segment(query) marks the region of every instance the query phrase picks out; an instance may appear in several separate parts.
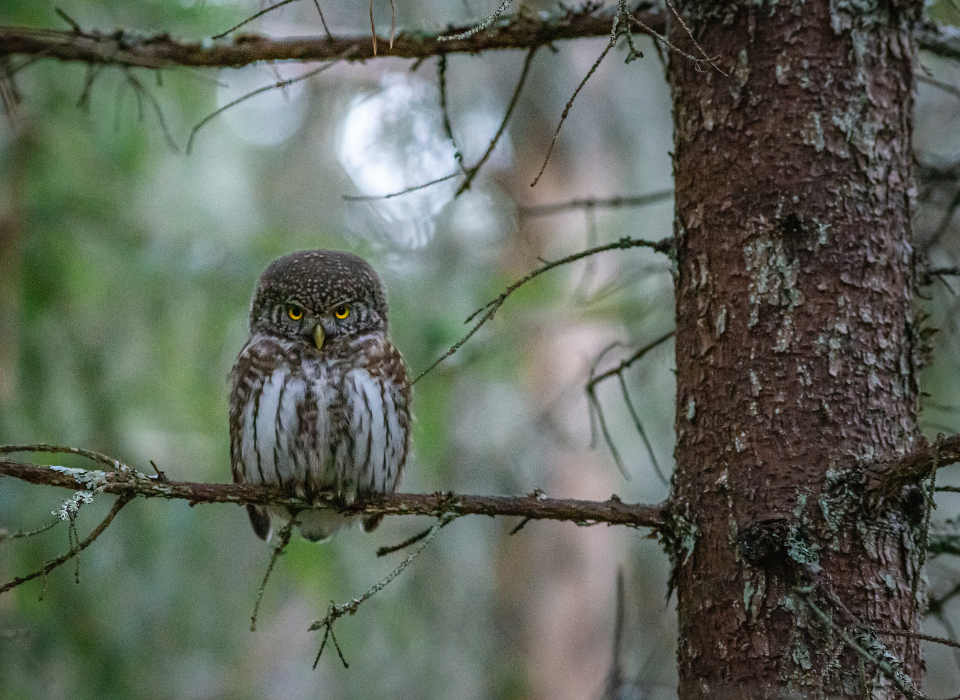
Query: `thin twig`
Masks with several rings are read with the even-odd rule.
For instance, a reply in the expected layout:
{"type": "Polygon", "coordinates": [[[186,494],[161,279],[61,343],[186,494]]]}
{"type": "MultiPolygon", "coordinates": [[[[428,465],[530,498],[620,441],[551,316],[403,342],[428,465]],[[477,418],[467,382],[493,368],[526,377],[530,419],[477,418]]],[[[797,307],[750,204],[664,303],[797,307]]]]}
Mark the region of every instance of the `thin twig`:
{"type": "Polygon", "coordinates": [[[619,345],[617,342],[607,347],[598,357],[591,368],[590,375],[586,388],[591,426],[591,447],[596,447],[596,427],[598,426],[618,469],[626,479],[630,479],[608,427],[596,390],[597,384],[615,375],[619,378],[626,403],[637,428],[647,448],[656,471],[663,483],[669,483],[661,470],[631,401],[623,377],[623,372],[633,364],[662,343],[675,335],[675,331],[671,331],[639,349],[629,358],[622,361],[614,368],[599,375],[594,375],[601,360],[608,351],[619,345]]]}
{"type": "MultiPolygon", "coordinates": [[[[604,440],[608,447],[619,471],[625,479],[630,480],[630,476],[626,469],[619,452],[608,429],[603,411],[596,394],[588,388],[588,404],[590,408],[591,425],[594,426],[594,415],[596,423],[599,427],[604,440]]],[[[590,447],[595,447],[595,436],[590,447]]]]}
{"type": "Polygon", "coordinates": [[[78,109],[85,111],[89,110],[90,97],[93,84],[96,79],[101,73],[104,68],[103,64],[92,64],[87,66],[87,73],[81,93],[76,105],[78,109]]]}
{"type": "Polygon", "coordinates": [[[612,651],[611,656],[611,665],[608,673],[605,692],[603,697],[612,699],[618,697],[618,693],[624,682],[622,663],[622,649],[625,615],[625,588],[623,568],[618,566],[616,585],[616,609],[612,651]]]}
{"type": "MultiPolygon", "coordinates": [[[[225,111],[255,96],[268,91],[285,87],[312,77],[336,65],[342,59],[336,59],[326,64],[299,76],[262,87],[252,91],[212,112],[199,122],[191,131],[187,144],[186,153],[190,154],[195,136],[201,128],[225,111]]],[[[350,48],[349,52],[355,50],[350,48]]],[[[347,58],[345,54],[342,58],[347,58]]]]}
{"type": "Polygon", "coordinates": [[[637,350],[634,354],[620,363],[615,367],[591,378],[587,384],[588,391],[601,382],[613,376],[620,374],[634,363],[643,357],[649,352],[675,335],[675,330],[672,330],[637,350]]]}
{"type": "MultiPolygon", "coordinates": [[[[615,349],[623,346],[622,341],[614,341],[609,344],[598,353],[594,359],[587,376],[593,377],[606,355],[615,349]]],[[[597,427],[592,404],[587,405],[590,409],[588,413],[591,437],[590,448],[595,450],[597,442],[597,427]]],[[[588,388],[588,398],[590,393],[588,388]]]]}
{"type": "Polygon", "coordinates": [[[914,681],[901,670],[895,669],[888,661],[877,658],[855,640],[812,601],[812,591],[808,591],[803,594],[803,600],[819,619],[826,626],[833,632],[852,650],[859,655],[866,661],[876,667],[896,685],[898,689],[908,697],[917,700],[924,700],[925,696],[916,688],[914,681]]]}
{"type": "Polygon", "coordinates": [[[372,47],[374,56],[378,55],[377,54],[377,39],[373,13],[373,0],[369,0],[369,17],[372,41],[372,47]]]}
{"type": "MultiPolygon", "coordinates": [[[[518,82],[499,129],[481,158],[475,165],[468,169],[464,169],[462,163],[462,155],[454,142],[446,107],[445,84],[445,60],[441,61],[440,72],[441,78],[440,95],[445,131],[455,148],[455,157],[461,170],[466,176],[454,195],[458,196],[468,189],[476,175],[495,149],[505,130],[513,110],[517,103],[520,93],[528,74],[530,66],[536,47],[529,51],[518,82]]],[[[367,201],[384,200],[403,195],[441,183],[459,176],[461,172],[455,172],[428,182],[406,188],[402,190],[384,195],[364,195],[360,196],[344,195],[343,200],[356,202],[367,201]]]]}
{"type": "Polygon", "coordinates": [[[154,95],[148,91],[133,73],[131,67],[125,66],[122,69],[129,84],[133,87],[136,94],[141,95],[147,99],[153,108],[158,120],[161,130],[170,149],[175,153],[179,153],[179,148],[170,131],[163,115],[162,107],[154,95]]]}
{"type": "Polygon", "coordinates": [[[529,518],[524,518],[510,531],[509,536],[512,536],[517,534],[532,520],[529,518]]]}
{"type": "Polygon", "coordinates": [[[650,458],[655,471],[661,481],[665,486],[669,486],[669,481],[661,469],[650,441],[644,429],[637,412],[630,397],[629,392],[622,372],[618,377],[622,392],[623,397],[636,428],[644,444],[650,458]]]}
{"type": "Polygon", "coordinates": [[[561,129],[577,96],[591,76],[592,76],[608,53],[616,45],[616,39],[614,36],[601,53],[577,87],[573,94],[566,104],[548,149],[542,165],[538,173],[529,186],[535,187],[541,178],[556,144],[561,129]]]}
{"type": "Polygon", "coordinates": [[[458,163],[462,167],[463,156],[455,140],[449,115],[449,110],[447,96],[447,84],[446,80],[447,60],[447,54],[441,54],[438,58],[438,78],[440,98],[440,104],[443,126],[445,134],[454,147],[455,151],[454,156],[458,163]]]}
{"type": "Polygon", "coordinates": [[[472,167],[467,170],[467,176],[455,195],[458,196],[469,188],[473,180],[495,149],[506,128],[513,111],[517,104],[523,87],[527,78],[537,47],[529,50],[516,86],[498,130],[480,160],[472,167]]]}
{"type": "Polygon", "coordinates": [[[485,310],[487,310],[466,334],[413,380],[413,385],[462,347],[487,321],[491,320],[509,296],[520,287],[546,272],[560,266],[565,265],[598,253],[614,250],[624,250],[636,247],[647,247],[659,252],[668,252],[672,247],[672,237],[655,242],[625,237],[616,242],[588,249],[545,264],[511,285],[499,296],[476,311],[467,318],[466,323],[468,323],[485,310]]]}
{"type": "Polygon", "coordinates": [[[949,639],[906,630],[880,629],[874,629],[873,632],[880,635],[884,635],[917,639],[936,643],[954,648],[960,649],[960,642],[949,639]]]}
{"type": "Polygon", "coordinates": [[[934,268],[926,271],[926,275],[937,276],[956,276],[960,275],[960,267],[942,267],[938,268],[934,268]]]}
{"type": "Polygon", "coordinates": [[[291,515],[290,519],[278,533],[278,542],[273,549],[269,563],[259,588],[251,618],[250,632],[255,632],[260,605],[264,595],[267,583],[274,568],[276,563],[283,554],[286,547],[289,543],[296,518],[296,515],[291,515]]]}
{"type": "Polygon", "coordinates": [[[389,44],[389,48],[392,50],[394,42],[396,25],[396,11],[395,0],[389,0],[391,8],[391,27],[389,44]]]}
{"type": "Polygon", "coordinates": [[[54,7],[54,12],[70,26],[75,34],[80,35],[85,35],[78,23],[69,16],[59,7],[54,7]]]}
{"type": "Polygon", "coordinates": [[[554,204],[523,206],[518,209],[519,216],[523,218],[531,218],[559,214],[570,210],[645,206],[673,198],[674,189],[667,189],[643,195],[628,197],[597,198],[578,199],[554,204]]]}
{"type": "Polygon", "coordinates": [[[0,535],[0,541],[8,537],[11,539],[26,538],[41,534],[51,529],[63,521],[59,516],[44,525],[29,531],[19,530],[11,534],[6,534],[5,531],[1,537],[0,535]]]}
{"type": "Polygon", "coordinates": [[[328,40],[333,40],[334,38],[329,29],[327,25],[318,0],[313,0],[315,6],[317,10],[324,30],[328,40]]]}
{"type": "Polygon", "coordinates": [[[108,527],[119,512],[135,496],[126,494],[118,497],[106,517],[90,534],[85,540],[79,542],[63,555],[47,562],[39,569],[25,576],[16,578],[0,587],[1,594],[33,579],[41,576],[45,577],[52,571],[80,553],[96,540],[108,527]]]}
{"type": "Polygon", "coordinates": [[[372,201],[389,199],[403,195],[441,183],[459,176],[460,172],[455,172],[434,180],[406,188],[403,190],[383,195],[343,195],[344,201],[359,202],[372,201]]]}
{"type": "MultiPolygon", "coordinates": [[[[360,605],[387,586],[409,566],[422,552],[426,548],[442,527],[443,527],[458,516],[447,514],[437,520],[424,537],[422,543],[414,550],[389,574],[378,582],[362,595],[347,603],[337,604],[331,601],[327,614],[323,619],[315,622],[310,626],[309,631],[324,629],[324,636],[314,664],[315,669],[326,645],[328,637],[333,636],[333,626],[337,619],[348,613],[352,615],[356,613],[360,605]]],[[[344,667],[349,667],[333,637],[333,640],[344,667]]]]}
{"type": "Polygon", "coordinates": [[[123,470],[128,468],[118,460],[109,457],[100,453],[79,448],[58,446],[40,443],[41,444],[20,445],[0,446],[0,454],[8,454],[20,452],[37,452],[53,454],[72,454],[86,458],[109,467],[113,470],[123,470]]]}
{"type": "Polygon", "coordinates": [[[282,0],[274,5],[269,6],[245,19],[238,24],[219,34],[212,36],[211,39],[215,41],[224,37],[237,29],[262,16],[280,7],[298,0],[282,0]]]}
{"type": "MultiPolygon", "coordinates": [[[[420,541],[429,535],[433,530],[433,524],[419,533],[395,545],[381,547],[376,550],[376,557],[382,557],[400,551],[420,541]]],[[[443,527],[453,520],[447,520],[440,526],[443,527]]]]}
{"type": "Polygon", "coordinates": [[[511,0],[504,0],[495,12],[481,23],[465,31],[451,35],[442,35],[437,37],[437,42],[445,42],[465,40],[482,31],[494,23],[510,4],[511,0]]]}
{"type": "Polygon", "coordinates": [[[952,84],[935,79],[922,73],[917,73],[916,77],[918,81],[928,84],[952,95],[955,97],[960,98],[960,88],[952,84]]]}
{"type": "Polygon", "coordinates": [[[657,32],[641,20],[636,18],[631,15],[630,18],[641,28],[649,33],[654,39],[663,43],[666,47],[691,61],[697,66],[701,63],[706,62],[718,72],[728,78],[730,73],[725,72],[716,65],[716,61],[719,57],[709,57],[697,41],[692,32],[686,23],[670,1],[666,0],[666,3],[671,12],[678,21],[691,41],[700,53],[703,58],[700,59],[677,48],[668,39],[657,32]]]}

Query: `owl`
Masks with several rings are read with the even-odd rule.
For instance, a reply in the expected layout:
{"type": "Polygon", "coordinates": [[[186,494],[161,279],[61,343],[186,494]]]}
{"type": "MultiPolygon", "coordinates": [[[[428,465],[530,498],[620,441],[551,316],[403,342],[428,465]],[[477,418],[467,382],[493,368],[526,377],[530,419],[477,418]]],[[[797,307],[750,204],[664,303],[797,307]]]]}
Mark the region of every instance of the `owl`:
{"type": "MultiPolygon", "coordinates": [[[[310,503],[321,492],[332,492],[342,504],[351,505],[357,498],[395,492],[407,457],[410,426],[410,385],[404,359],[388,338],[388,311],[383,285],[372,267],[358,256],[340,251],[316,250],[293,253],[275,260],[261,275],[250,309],[250,334],[230,373],[232,387],[229,410],[233,482],[274,485],[310,503]]],[[[301,534],[312,542],[328,539],[337,529],[357,519],[328,510],[309,510],[292,513],[287,509],[246,505],[254,531],[261,539],[269,539],[272,519],[277,518],[282,528],[294,514],[301,534]]],[[[368,531],[376,527],[383,516],[366,516],[361,525],[368,531]]]]}

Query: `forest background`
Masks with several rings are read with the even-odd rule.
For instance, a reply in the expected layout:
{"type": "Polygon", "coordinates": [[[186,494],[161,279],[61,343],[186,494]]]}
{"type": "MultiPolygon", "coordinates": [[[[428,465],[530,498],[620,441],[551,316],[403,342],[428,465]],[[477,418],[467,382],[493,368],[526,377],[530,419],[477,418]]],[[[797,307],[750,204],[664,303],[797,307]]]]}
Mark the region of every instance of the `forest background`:
{"type": "MultiPolygon", "coordinates": [[[[537,187],[530,189],[566,104],[609,38],[559,42],[535,55],[503,137],[467,192],[450,181],[387,200],[350,200],[395,192],[441,177],[456,165],[454,142],[468,164],[481,158],[511,103],[528,55],[520,50],[450,56],[444,72],[452,143],[443,124],[437,62],[388,59],[333,66],[316,76],[258,96],[220,114],[187,139],[203,118],[251,90],[302,75],[318,64],[258,64],[239,69],[141,71],[39,60],[16,71],[17,100],[0,123],[0,444],[49,443],[90,447],[146,471],[152,459],[171,479],[220,482],[229,480],[226,375],[245,337],[249,297],[261,269],[283,252],[318,247],[349,249],[371,260],[388,287],[393,337],[416,375],[465,333],[464,319],[545,260],[625,237],[659,240],[672,234],[670,93],[657,47],[637,35],[644,58],[627,63],[627,47],[614,50],[581,89],[537,187]],[[604,198],[648,196],[643,206],[605,206],[604,198]],[[590,203],[550,212],[544,206],[587,199],[590,203]]],[[[0,696],[5,698],[256,697],[584,698],[602,696],[613,659],[617,571],[628,581],[621,670],[647,698],[675,698],[675,617],[667,586],[670,564],[644,530],[534,521],[513,535],[517,519],[463,518],[441,532],[413,567],[336,629],[349,670],[331,653],[312,668],[321,635],[307,630],[332,601],[356,597],[392,569],[401,555],[378,559],[375,550],[421,531],[427,518],[390,518],[371,536],[352,530],[321,546],[294,539],[270,581],[254,634],[249,619],[271,550],[253,536],[242,508],[139,500],[73,565],[0,597],[0,696]]],[[[673,290],[669,259],[643,248],[598,255],[551,272],[520,289],[470,342],[416,386],[414,450],[403,490],[522,495],[541,488],[548,496],[655,503],[666,497],[674,434],[673,346],[662,343],[625,375],[633,406],[652,446],[647,451],[617,381],[602,384],[597,395],[624,472],[595,433],[585,386],[592,372],[610,367],[673,328],[673,290]]],[[[258,9],[253,3],[76,2],[58,8],[85,29],[123,29],[200,39],[226,30],[258,9]]],[[[931,286],[924,308],[937,328],[937,362],[923,374],[925,433],[960,431],[956,297],[948,282],[931,286]]],[[[951,163],[960,147],[956,64],[923,53],[913,146],[922,165],[951,163]]],[[[0,526],[9,532],[43,524],[68,496],[4,478],[0,492],[0,526]]],[[[470,23],[493,11],[470,0],[397,3],[398,29],[470,23]]],[[[69,547],[66,526],[37,537],[0,543],[0,580],[26,572],[69,547]]],[[[324,31],[314,5],[300,1],[267,14],[249,28],[270,36],[317,35],[324,31]]],[[[17,1],[0,6],[0,25],[67,27],[53,6],[17,1]]],[[[928,694],[948,695],[960,681],[950,650],[926,646],[928,694]]],[[[324,21],[335,34],[359,34],[367,29],[366,6],[324,6],[324,21]]],[[[932,196],[920,202],[917,238],[937,234],[947,203],[932,196]]],[[[81,509],[76,525],[84,533],[102,519],[110,503],[98,501],[81,509]]],[[[931,585],[957,578],[956,568],[935,558],[929,565],[931,585]]],[[[391,21],[389,4],[377,3],[372,15],[383,36],[391,21]]],[[[960,19],[947,2],[927,9],[944,24],[960,19]]],[[[951,236],[940,236],[932,255],[951,262],[951,236]]],[[[556,5],[524,3],[521,13],[557,12],[556,5]]]]}

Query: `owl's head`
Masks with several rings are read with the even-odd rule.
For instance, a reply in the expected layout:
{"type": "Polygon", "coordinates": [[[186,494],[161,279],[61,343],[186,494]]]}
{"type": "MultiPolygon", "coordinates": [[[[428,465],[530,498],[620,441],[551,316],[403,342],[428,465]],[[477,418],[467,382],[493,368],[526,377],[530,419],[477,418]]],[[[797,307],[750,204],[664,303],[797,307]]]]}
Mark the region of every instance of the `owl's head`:
{"type": "Polygon", "coordinates": [[[388,320],[386,299],[382,284],[372,267],[362,258],[347,252],[324,250],[294,252],[275,260],[262,274],[251,306],[250,323],[252,332],[263,332],[313,344],[319,349],[353,337],[379,331],[386,332],[388,320]]]}

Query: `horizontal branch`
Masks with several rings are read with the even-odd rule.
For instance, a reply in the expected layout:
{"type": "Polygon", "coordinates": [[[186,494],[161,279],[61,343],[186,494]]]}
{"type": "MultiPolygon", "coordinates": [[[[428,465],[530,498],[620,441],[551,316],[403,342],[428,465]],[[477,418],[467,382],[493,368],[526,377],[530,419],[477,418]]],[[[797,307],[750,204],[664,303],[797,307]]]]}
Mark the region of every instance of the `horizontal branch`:
{"type": "Polygon", "coordinates": [[[218,484],[171,481],[145,475],[125,467],[115,471],[88,470],[34,465],[0,457],[0,476],[13,477],[33,484],[60,487],[76,490],[90,490],[130,497],[182,499],[191,503],[227,503],[284,506],[301,509],[332,508],[350,514],[425,515],[437,517],[447,513],[459,515],[515,516],[533,520],[541,519],[571,521],[580,524],[607,523],[613,525],[659,528],[664,516],[665,505],[626,504],[615,496],[604,502],[545,498],[539,492],[525,496],[476,496],[451,493],[417,494],[390,494],[375,502],[357,503],[346,509],[335,503],[332,495],[322,496],[316,504],[310,504],[289,496],[272,487],[244,484],[218,484]]]}
{"type": "Polygon", "coordinates": [[[941,437],[932,444],[921,438],[916,449],[897,459],[878,463],[867,470],[866,488],[869,495],[876,500],[898,496],[905,486],[918,483],[930,476],[934,470],[960,462],[960,434],[948,437],[941,437]]]}
{"type": "MultiPolygon", "coordinates": [[[[454,53],[476,53],[497,49],[530,49],[569,39],[610,36],[617,7],[600,9],[597,4],[588,4],[581,8],[548,18],[532,18],[524,14],[505,17],[486,30],[460,40],[438,41],[438,37],[465,33],[473,26],[448,27],[441,31],[410,30],[397,33],[390,49],[388,38],[380,41],[375,55],[371,34],[285,38],[271,38],[254,34],[236,34],[217,41],[190,42],[177,40],[167,34],[140,36],[122,31],[110,33],[7,27],[0,27],[0,55],[23,55],[97,64],[112,64],[155,69],[171,67],[239,67],[259,61],[322,61],[339,59],[361,61],[382,57],[418,59],[454,53]]],[[[633,7],[633,14],[651,29],[663,33],[666,16],[651,2],[644,0],[633,7]]]]}
{"type": "MultiPolygon", "coordinates": [[[[383,57],[418,59],[454,53],[476,53],[499,49],[529,49],[571,39],[610,36],[617,7],[604,8],[588,3],[581,8],[553,17],[531,17],[526,14],[505,15],[487,29],[458,40],[438,41],[438,37],[466,34],[474,25],[449,26],[443,30],[408,30],[395,35],[391,49],[387,38],[380,38],[376,55],[371,34],[285,38],[273,38],[247,33],[231,35],[219,41],[208,39],[201,42],[180,41],[165,33],[149,36],[120,30],[110,33],[0,26],[0,55],[20,55],[96,64],[109,64],[156,69],[172,67],[239,67],[260,61],[322,61],[339,59],[361,61],[383,57]]],[[[915,29],[919,48],[960,61],[960,34],[955,28],[924,22],[915,29]]],[[[630,11],[647,29],[663,35],[666,28],[666,14],[653,2],[641,0],[630,11]]]]}

